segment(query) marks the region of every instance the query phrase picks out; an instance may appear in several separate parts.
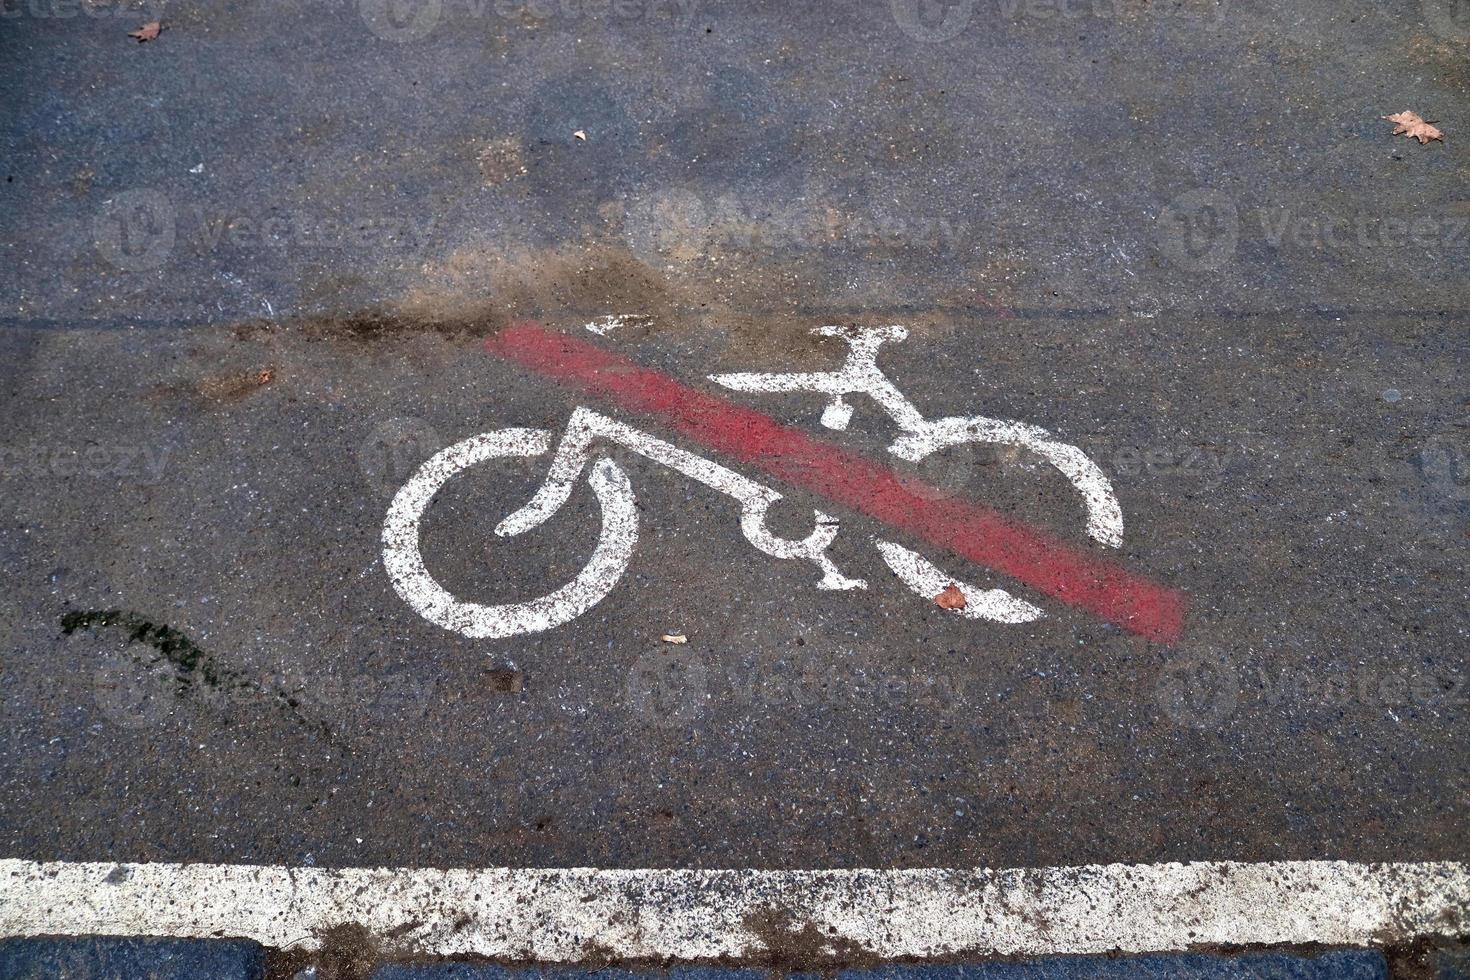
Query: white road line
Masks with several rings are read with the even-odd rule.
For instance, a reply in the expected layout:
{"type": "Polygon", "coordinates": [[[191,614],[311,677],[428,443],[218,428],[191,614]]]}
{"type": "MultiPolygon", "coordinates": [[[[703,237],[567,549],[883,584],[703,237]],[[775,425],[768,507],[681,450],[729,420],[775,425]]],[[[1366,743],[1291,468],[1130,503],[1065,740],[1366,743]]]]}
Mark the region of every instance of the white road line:
{"type": "Polygon", "coordinates": [[[1199,863],[998,870],[827,870],[823,871],[523,869],[325,869],[276,866],[2,862],[0,866],[0,936],[108,934],[251,938],[267,945],[316,947],[319,932],[342,923],[359,923],[401,952],[567,962],[608,957],[686,961],[762,956],[773,927],[823,935],[838,955],[917,958],[990,954],[1037,955],[1180,950],[1210,944],[1387,944],[1431,934],[1458,935],[1470,929],[1470,865],[1458,863],[1361,864],[1337,862],[1199,863]]]}
{"type": "Polygon", "coordinates": [[[633,323],[648,323],[653,320],[653,316],[642,314],[609,314],[600,317],[584,325],[585,329],[596,334],[605,336],[615,330],[633,323]]]}

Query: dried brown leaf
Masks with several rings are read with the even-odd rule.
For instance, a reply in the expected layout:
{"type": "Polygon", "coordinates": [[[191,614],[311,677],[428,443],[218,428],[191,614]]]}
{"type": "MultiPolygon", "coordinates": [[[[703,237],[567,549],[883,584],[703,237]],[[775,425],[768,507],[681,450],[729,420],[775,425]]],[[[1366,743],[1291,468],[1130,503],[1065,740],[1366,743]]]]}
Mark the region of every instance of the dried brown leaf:
{"type": "Polygon", "coordinates": [[[157,39],[161,31],[162,26],[160,21],[153,21],[145,24],[137,30],[128,33],[128,36],[135,38],[141,43],[157,39]]]}
{"type": "Polygon", "coordinates": [[[1412,111],[1406,111],[1381,118],[1396,123],[1393,135],[1404,135],[1418,139],[1422,146],[1433,140],[1443,141],[1443,133],[1438,129],[1412,111]]]}
{"type": "Polygon", "coordinates": [[[938,593],[934,600],[937,605],[948,610],[963,610],[967,605],[967,601],[963,593],[956,584],[951,583],[938,593]]]}

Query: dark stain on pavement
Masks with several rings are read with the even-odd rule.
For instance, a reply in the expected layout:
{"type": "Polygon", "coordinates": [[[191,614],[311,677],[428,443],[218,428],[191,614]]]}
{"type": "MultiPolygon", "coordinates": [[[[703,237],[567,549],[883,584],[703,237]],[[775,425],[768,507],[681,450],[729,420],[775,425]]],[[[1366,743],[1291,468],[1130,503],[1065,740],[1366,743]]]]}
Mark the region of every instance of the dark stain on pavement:
{"type": "Polygon", "coordinates": [[[199,680],[210,688],[219,689],[239,682],[241,678],[224,668],[183,633],[167,625],[155,623],[134,612],[112,609],[68,612],[61,617],[62,633],[68,636],[80,629],[116,628],[126,632],[129,642],[144,644],[152,648],[165,660],[175,667],[176,693],[184,693],[199,680]]]}
{"type": "Polygon", "coordinates": [[[382,956],[380,944],[372,932],[358,923],[344,923],[325,930],[320,934],[321,945],[318,950],[283,949],[271,950],[267,957],[264,980],[290,980],[309,970],[319,980],[367,980],[382,956]]]}
{"type": "Polygon", "coordinates": [[[1460,937],[1456,942],[1440,937],[1422,937],[1410,943],[1402,943],[1385,946],[1383,951],[1388,963],[1389,977],[1393,980],[1438,980],[1442,978],[1463,975],[1460,971],[1444,969],[1449,962],[1470,966],[1470,937],[1460,937]]]}
{"type": "Polygon", "coordinates": [[[741,923],[760,941],[760,947],[748,949],[742,959],[783,972],[801,972],[824,968],[863,966],[878,962],[878,958],[849,939],[827,934],[812,921],[799,922],[788,911],[772,907],[751,912],[741,923]]]}
{"type": "Polygon", "coordinates": [[[140,644],[153,650],[155,655],[150,659],[135,658],[146,670],[165,662],[173,668],[172,693],[181,700],[202,689],[212,695],[228,695],[232,692],[244,692],[269,699],[301,726],[329,741],[335,741],[330,727],[305,715],[297,698],[291,693],[265,686],[242,672],[229,667],[201,648],[186,634],[168,625],[155,622],[136,612],[117,609],[66,612],[61,618],[60,624],[63,636],[69,636],[80,630],[112,629],[124,633],[130,644],[140,644]]]}
{"type": "Polygon", "coordinates": [[[486,674],[487,687],[494,693],[520,693],[523,689],[523,677],[522,672],[506,668],[490,669],[486,674]]]}
{"type": "Polygon", "coordinates": [[[152,388],[145,396],[151,399],[181,398],[204,408],[216,408],[242,401],[262,390],[276,379],[277,369],[273,364],[207,375],[196,380],[161,384],[152,388]]]}
{"type": "Polygon", "coordinates": [[[258,369],[227,373],[206,378],[197,383],[196,388],[198,394],[209,401],[218,402],[231,402],[247,397],[274,381],[275,371],[271,366],[258,369]]]}
{"type": "MultiPolygon", "coordinates": [[[[835,343],[812,335],[815,328],[835,321],[827,314],[800,306],[805,280],[801,270],[764,262],[731,272],[723,262],[664,265],[595,234],[581,241],[543,249],[508,250],[496,245],[468,245],[425,267],[424,282],[394,299],[360,309],[339,307],[273,324],[257,321],[235,326],[236,340],[254,340],[266,335],[293,335],[359,346],[389,345],[413,336],[439,336],[450,342],[486,336],[516,321],[530,319],[570,331],[603,316],[624,318],[616,332],[619,342],[648,340],[653,337],[685,338],[711,326],[725,337],[726,353],[737,363],[752,357],[760,361],[795,359],[796,364],[818,364],[836,354],[835,343]]],[[[934,316],[910,316],[910,328],[922,334],[934,330],[934,316]]],[[[636,218],[613,207],[606,218],[615,228],[636,218]]],[[[892,318],[885,312],[857,319],[876,324],[892,318]]],[[[685,229],[696,240],[705,231],[685,229]]]]}

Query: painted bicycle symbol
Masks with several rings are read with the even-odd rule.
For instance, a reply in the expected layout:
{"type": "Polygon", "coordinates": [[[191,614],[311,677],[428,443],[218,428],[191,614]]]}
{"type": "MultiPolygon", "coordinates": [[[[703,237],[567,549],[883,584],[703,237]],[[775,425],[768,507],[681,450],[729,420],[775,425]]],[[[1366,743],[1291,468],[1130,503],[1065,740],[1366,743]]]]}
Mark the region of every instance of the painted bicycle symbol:
{"type": "MultiPolygon", "coordinates": [[[[398,492],[389,508],[382,535],[385,568],[397,593],[424,618],[441,627],[472,638],[500,638],[553,629],[584,614],[610,593],[628,567],[636,546],[638,521],[634,490],[626,472],[610,454],[615,446],[638,454],[736,500],[743,537],[758,551],[773,558],[810,562],[819,576],[815,587],[825,590],[867,589],[867,581],[844,574],[827,553],[840,531],[837,518],[814,508],[812,532],[799,540],[782,537],[766,526],[768,509],[783,497],[779,492],[738,472],[588,407],[575,408],[553,453],[553,433],[544,429],[508,428],[476,435],[442,450],[425,462],[398,492]],[[480,604],[453,595],[428,573],[420,549],[420,524],[432,499],[451,479],[478,464],[512,457],[537,457],[552,453],[546,477],[529,501],[499,522],[494,532],[506,538],[539,528],[561,509],[584,474],[598,502],[602,521],[596,546],[587,563],[572,580],[543,595],[516,603],[480,604]]],[[[1086,534],[1100,544],[1115,548],[1122,542],[1123,520],[1119,503],[1106,476],[1082,451],[1032,424],[978,416],[926,419],[876,364],[881,344],[905,340],[908,331],[897,325],[878,328],[823,326],[816,333],[845,340],[849,347],[843,367],[830,372],[717,374],[709,379],[728,389],[749,393],[818,393],[828,398],[820,420],[829,430],[846,430],[854,409],[847,397],[864,394],[884,411],[900,431],[886,451],[915,464],[938,452],[969,444],[998,444],[1027,450],[1055,468],[1077,490],[1086,511],[1086,534]]],[[[983,588],[954,577],[909,547],[875,536],[872,541],[885,564],[910,591],[931,602],[946,587],[957,587],[967,602],[955,612],[969,619],[1015,624],[1041,619],[1043,610],[1001,588],[983,588]]]]}

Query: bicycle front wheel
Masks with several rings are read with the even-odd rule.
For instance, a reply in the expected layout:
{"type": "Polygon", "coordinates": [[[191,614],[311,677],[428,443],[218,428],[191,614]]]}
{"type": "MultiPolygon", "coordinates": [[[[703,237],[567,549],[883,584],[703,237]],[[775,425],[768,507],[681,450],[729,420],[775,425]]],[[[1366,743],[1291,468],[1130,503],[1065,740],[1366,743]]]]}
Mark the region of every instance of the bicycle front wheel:
{"type": "Polygon", "coordinates": [[[549,593],[520,603],[490,605],[463,601],[445,590],[426,570],[420,548],[420,524],[431,500],[452,477],[477,464],[497,458],[538,456],[551,451],[551,434],[544,430],[512,428],[480,434],[446,448],[425,462],[397,493],[387,513],[382,535],[384,567],[396,592],[413,609],[435,625],[473,639],[499,638],[549,630],[573,620],[601,601],[617,583],[630,561],[637,537],[637,516],[634,494],[626,473],[610,459],[599,460],[590,470],[589,482],[599,502],[602,522],[597,544],[587,564],[574,579],[549,593]]]}

